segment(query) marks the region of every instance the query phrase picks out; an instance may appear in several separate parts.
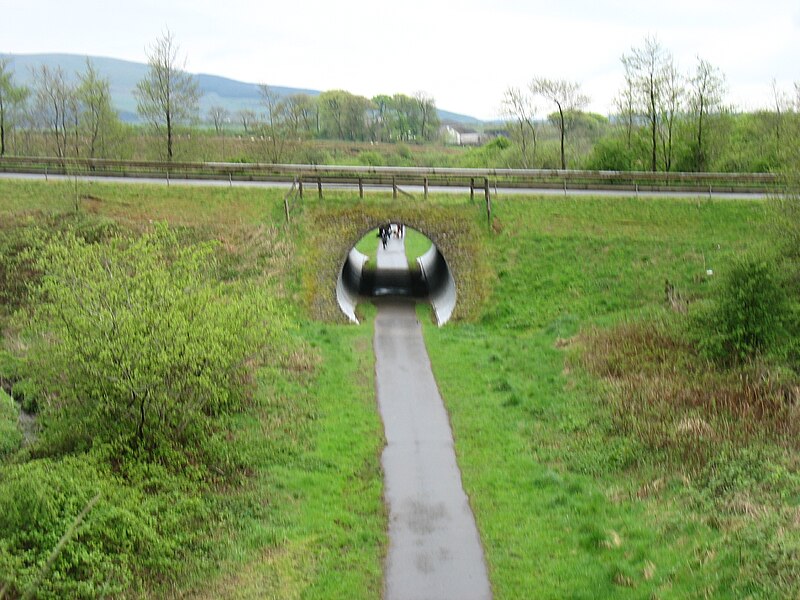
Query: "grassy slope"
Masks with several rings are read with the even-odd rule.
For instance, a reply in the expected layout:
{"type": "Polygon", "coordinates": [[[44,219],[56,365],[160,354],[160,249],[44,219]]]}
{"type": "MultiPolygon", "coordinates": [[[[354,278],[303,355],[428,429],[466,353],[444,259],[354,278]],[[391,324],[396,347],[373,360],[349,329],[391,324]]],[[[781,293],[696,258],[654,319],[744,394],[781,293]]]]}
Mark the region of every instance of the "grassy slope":
{"type": "MultiPolygon", "coordinates": [[[[230,420],[230,456],[250,475],[239,484],[197,489],[190,481],[164,487],[165,494],[137,489],[137,483],[118,479],[87,484],[125,489],[124,494],[148,497],[148,504],[173,519],[170,507],[186,503],[208,517],[201,530],[180,532],[188,544],[169,578],[147,581],[138,593],[159,595],[188,594],[199,597],[350,598],[379,596],[382,585],[381,562],[386,542],[379,455],[383,444],[382,427],[374,403],[372,372],[371,329],[309,323],[294,312],[298,326],[291,355],[277,368],[263,371],[255,406],[230,420]]],[[[283,259],[295,252],[293,237],[282,229],[281,191],[94,184],[77,184],[86,221],[109,219],[135,231],[149,226],[150,221],[165,220],[181,228],[187,240],[213,238],[222,242],[223,271],[230,278],[250,278],[291,305],[295,280],[283,259]]],[[[75,184],[1,181],[0,190],[0,232],[30,221],[46,226],[74,209],[75,184]]],[[[11,575],[0,570],[0,580],[11,575]]],[[[28,461],[24,452],[17,460],[28,461]]],[[[7,468],[0,462],[0,475],[7,468]]]]}
{"type": "MultiPolygon", "coordinates": [[[[722,271],[731,255],[746,246],[760,243],[758,226],[764,218],[761,204],[740,202],[535,199],[496,199],[497,233],[484,240],[497,268],[497,289],[480,322],[429,329],[426,334],[434,369],[450,410],[464,482],[475,509],[497,598],[769,596],[757,587],[759,555],[748,555],[742,539],[734,538],[696,494],[698,483],[680,470],[665,470],[646,458],[636,440],[617,433],[601,388],[573,364],[569,339],[585,326],[611,324],[631,315],[661,311],[666,278],[689,300],[707,288],[706,268],[722,271]],[[744,549],[744,575],[739,575],[739,556],[744,549]]],[[[199,597],[372,598],[381,594],[381,562],[386,543],[379,454],[383,439],[374,404],[370,328],[317,324],[299,318],[300,357],[276,372],[265,372],[258,409],[234,419],[233,432],[252,474],[241,488],[211,491],[202,500],[225,518],[215,526],[214,550],[188,560],[183,580],[170,585],[199,597]]],[[[83,210],[139,228],[160,218],[218,238],[232,255],[231,276],[260,273],[277,280],[289,298],[298,284],[295,275],[281,271],[271,258],[303,250],[263,224],[281,222],[280,193],[259,190],[79,184],[83,210]]],[[[69,184],[0,183],[0,219],[35,210],[71,211],[75,189],[69,184]]],[[[768,527],[744,528],[755,535],[768,527]]]]}
{"type": "MultiPolygon", "coordinates": [[[[663,311],[665,279],[670,281],[688,300],[707,288],[706,268],[722,271],[734,253],[762,242],[763,204],[749,202],[496,199],[495,210],[502,232],[487,239],[499,275],[498,286],[481,322],[427,330],[426,338],[436,376],[450,411],[464,483],[474,508],[485,546],[496,598],[701,597],[770,597],[764,541],[749,544],[741,529],[754,538],[769,530],[771,520],[726,521],[704,499],[704,483],[680,468],[667,468],[635,439],[613,429],[612,411],[601,387],[574,364],[571,338],[581,329],[663,311]]],[[[792,459],[771,465],[781,473],[789,511],[799,503],[791,492],[798,465],[792,459]]],[[[788,548],[797,543],[797,530],[786,538],[788,548]]],[[[746,492],[747,476],[738,485],[746,492]]],[[[718,465],[731,467],[722,457],[718,465]]]]}

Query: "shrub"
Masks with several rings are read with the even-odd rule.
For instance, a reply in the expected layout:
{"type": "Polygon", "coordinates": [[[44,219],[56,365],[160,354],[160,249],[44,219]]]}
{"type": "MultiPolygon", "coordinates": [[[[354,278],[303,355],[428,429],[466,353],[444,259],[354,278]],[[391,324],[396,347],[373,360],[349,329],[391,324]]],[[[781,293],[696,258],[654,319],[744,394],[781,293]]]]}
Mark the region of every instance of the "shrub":
{"type": "Polygon", "coordinates": [[[359,163],[366,166],[380,166],[384,165],[384,160],[383,156],[379,153],[374,151],[363,151],[359,154],[358,159],[359,163]]]}
{"type": "Polygon", "coordinates": [[[162,226],[134,241],[118,237],[106,244],[88,244],[70,233],[47,244],[37,263],[44,275],[38,291],[39,305],[30,314],[30,329],[35,336],[29,357],[30,375],[42,389],[43,415],[51,427],[46,428],[51,442],[73,448],[105,442],[125,452],[132,450],[166,462],[198,450],[196,442],[214,428],[213,416],[236,410],[249,394],[254,366],[263,356],[271,336],[282,329],[281,320],[264,296],[249,290],[229,290],[214,280],[213,245],[181,247],[173,230],[162,226]]]}
{"type": "Polygon", "coordinates": [[[35,586],[35,598],[94,598],[141,592],[155,580],[167,583],[181,568],[182,554],[198,543],[197,538],[207,535],[208,509],[185,493],[146,495],[112,475],[89,456],[83,455],[59,460],[37,460],[7,468],[0,483],[0,581],[8,585],[11,598],[18,597],[35,586]],[[40,582],[36,583],[50,554],[87,504],[98,492],[101,497],[77,529],[73,537],[65,544],[40,582]]]}
{"type": "Polygon", "coordinates": [[[15,382],[12,388],[12,394],[15,400],[19,402],[24,411],[28,413],[37,413],[39,409],[39,403],[41,391],[35,381],[31,379],[23,379],[15,382]]]}
{"type": "Polygon", "coordinates": [[[749,256],[738,261],[726,275],[717,291],[717,296],[711,306],[711,310],[704,311],[696,321],[699,326],[701,347],[709,356],[726,361],[743,361],[774,349],[781,340],[785,338],[784,334],[790,317],[790,307],[783,279],[779,274],[775,262],[766,256],[749,256]]]}

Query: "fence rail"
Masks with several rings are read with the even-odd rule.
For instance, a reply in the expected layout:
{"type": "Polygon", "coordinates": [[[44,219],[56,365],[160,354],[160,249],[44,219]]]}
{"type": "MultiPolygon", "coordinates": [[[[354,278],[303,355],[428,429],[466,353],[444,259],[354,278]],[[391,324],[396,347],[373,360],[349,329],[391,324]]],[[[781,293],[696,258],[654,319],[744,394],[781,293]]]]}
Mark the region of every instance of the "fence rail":
{"type": "Polygon", "coordinates": [[[457,187],[484,190],[489,186],[495,189],[551,188],[569,190],[607,190],[761,194],[782,191],[786,188],[780,176],[772,173],[683,173],[564,170],[432,168],[317,165],[291,165],[260,163],[176,162],[134,161],[99,159],[72,159],[6,156],[0,158],[0,172],[53,175],[174,179],[206,179],[210,180],[297,183],[302,194],[303,184],[317,186],[321,194],[323,184],[358,186],[361,194],[365,185],[391,187],[397,192],[398,186],[423,187],[426,193],[429,187],[457,187]]]}

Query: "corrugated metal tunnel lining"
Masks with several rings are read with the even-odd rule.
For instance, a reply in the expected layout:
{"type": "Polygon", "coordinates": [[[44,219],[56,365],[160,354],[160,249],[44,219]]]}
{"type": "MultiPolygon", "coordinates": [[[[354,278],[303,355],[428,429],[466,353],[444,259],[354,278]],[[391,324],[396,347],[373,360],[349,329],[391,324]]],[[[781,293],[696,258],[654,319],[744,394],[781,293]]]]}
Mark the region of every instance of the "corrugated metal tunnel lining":
{"type": "Polygon", "coordinates": [[[419,270],[398,271],[390,269],[364,269],[368,257],[353,247],[348,254],[340,271],[336,289],[338,303],[341,309],[352,322],[358,322],[355,312],[357,304],[365,298],[384,296],[398,296],[411,297],[430,302],[433,308],[437,322],[441,326],[449,320],[456,305],[456,284],[445,258],[433,243],[429,250],[417,259],[419,270]]]}

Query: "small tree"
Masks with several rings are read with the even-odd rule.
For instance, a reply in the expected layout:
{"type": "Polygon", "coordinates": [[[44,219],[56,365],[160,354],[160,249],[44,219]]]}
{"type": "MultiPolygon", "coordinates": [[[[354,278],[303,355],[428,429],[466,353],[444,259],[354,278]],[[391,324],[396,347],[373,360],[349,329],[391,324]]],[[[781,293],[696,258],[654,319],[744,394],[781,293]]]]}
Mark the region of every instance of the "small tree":
{"type": "Polygon", "coordinates": [[[690,92],[689,105],[696,124],[694,140],[694,169],[701,172],[706,169],[708,164],[707,137],[707,124],[709,117],[717,112],[722,101],[725,89],[725,79],[720,70],[705,60],[699,58],[694,76],[690,80],[690,92]]]}
{"type": "Polygon", "coordinates": [[[657,168],[657,155],[659,130],[663,111],[664,102],[668,95],[665,89],[667,78],[665,73],[672,64],[672,57],[654,37],[648,37],[641,48],[632,48],[630,53],[622,56],[622,62],[625,69],[626,89],[632,91],[638,111],[646,118],[650,134],[651,170],[655,172],[657,168]]]}
{"type": "Polygon", "coordinates": [[[772,349],[780,342],[787,340],[786,329],[790,309],[784,280],[778,270],[774,256],[748,256],[738,260],[726,275],[717,291],[713,312],[703,315],[702,329],[704,333],[701,343],[707,354],[727,362],[746,361],[772,349]]]}
{"type": "Polygon", "coordinates": [[[108,243],[89,244],[71,234],[46,246],[36,264],[44,274],[39,290],[39,301],[32,324],[38,340],[31,353],[32,373],[50,395],[43,414],[56,425],[51,429],[86,445],[98,440],[120,450],[130,449],[154,458],[192,447],[213,425],[212,416],[235,409],[250,391],[253,361],[261,356],[270,338],[283,325],[262,294],[229,293],[209,275],[214,265],[211,245],[181,247],[173,231],[159,225],[155,231],[133,241],[117,237],[108,243]]]}
{"type": "Polygon", "coordinates": [[[173,143],[176,126],[196,118],[198,114],[198,104],[200,96],[199,85],[195,77],[185,72],[185,59],[182,66],[178,61],[178,46],[171,32],[167,30],[148,51],[149,72],[147,76],[138,83],[134,93],[137,99],[137,112],[159,132],[166,135],[167,153],[168,160],[173,159],[173,143]]]}
{"type": "Polygon", "coordinates": [[[100,76],[90,59],[87,59],[85,72],[79,75],[79,84],[76,90],[80,113],[79,118],[86,140],[89,157],[93,158],[99,155],[106,155],[110,138],[118,130],[120,125],[118,116],[111,102],[110,83],[108,79],[100,76]]]}
{"type": "Polygon", "coordinates": [[[418,109],[420,126],[419,133],[423,141],[433,139],[438,131],[440,121],[434,98],[425,92],[421,91],[415,94],[414,98],[417,104],[418,109]]]}
{"type": "Polygon", "coordinates": [[[579,83],[566,80],[553,80],[545,78],[535,78],[530,86],[531,92],[536,96],[541,96],[556,105],[557,111],[552,119],[560,135],[561,169],[567,169],[565,149],[566,134],[573,124],[575,115],[588,105],[589,97],[581,93],[579,83]]]}
{"type": "Polygon", "coordinates": [[[260,84],[258,87],[262,105],[265,109],[263,124],[264,143],[268,158],[273,163],[280,163],[283,157],[286,147],[290,140],[296,138],[296,132],[294,128],[294,122],[288,110],[288,105],[275,90],[266,84],[260,84]]]}
{"type": "Polygon", "coordinates": [[[34,114],[38,125],[51,136],[55,144],[55,152],[58,157],[65,158],[68,153],[70,134],[77,134],[77,100],[75,87],[68,82],[64,73],[60,67],[52,68],[46,65],[41,65],[34,73],[36,84],[34,90],[35,99],[34,114]]]}
{"type": "Polygon", "coordinates": [[[509,128],[512,133],[512,138],[518,141],[522,156],[522,168],[530,168],[536,155],[537,145],[537,132],[535,124],[535,108],[532,97],[518,88],[511,87],[506,90],[503,100],[503,113],[509,120],[509,128]]]}

